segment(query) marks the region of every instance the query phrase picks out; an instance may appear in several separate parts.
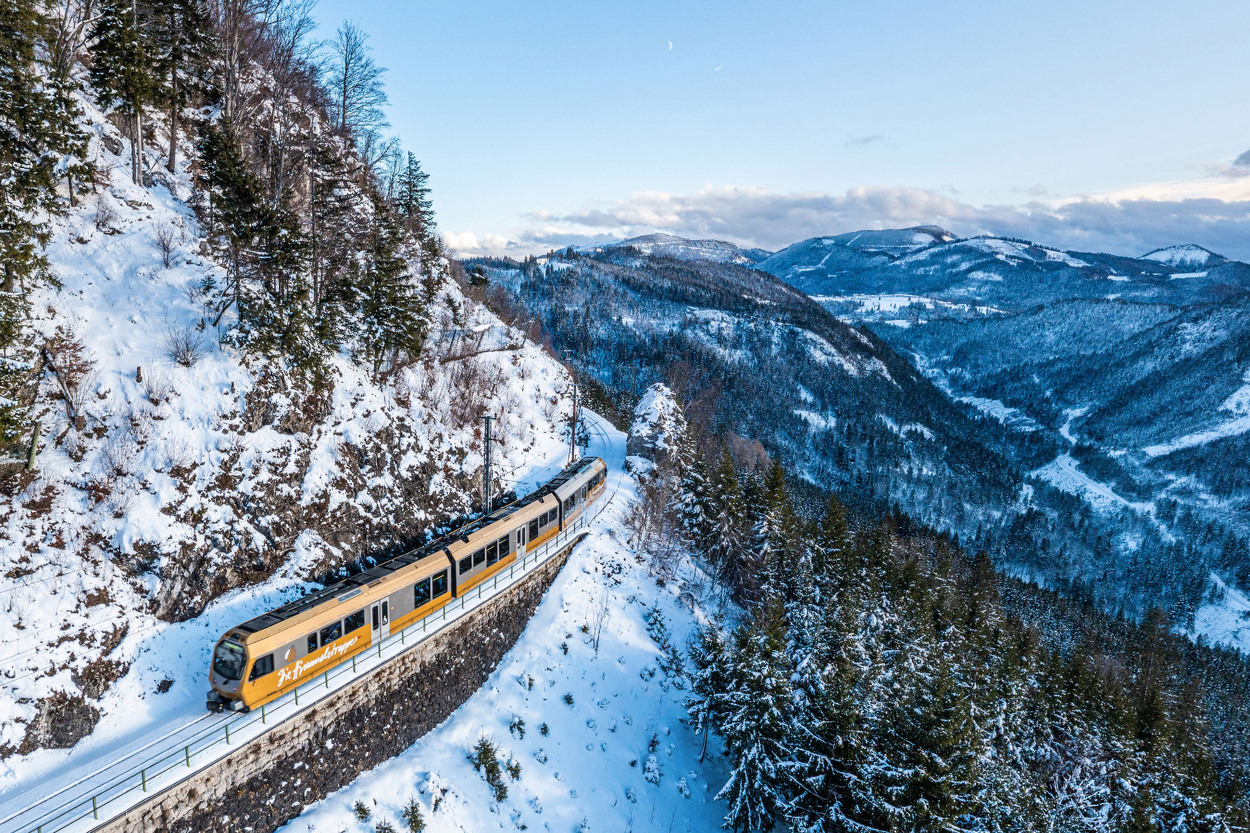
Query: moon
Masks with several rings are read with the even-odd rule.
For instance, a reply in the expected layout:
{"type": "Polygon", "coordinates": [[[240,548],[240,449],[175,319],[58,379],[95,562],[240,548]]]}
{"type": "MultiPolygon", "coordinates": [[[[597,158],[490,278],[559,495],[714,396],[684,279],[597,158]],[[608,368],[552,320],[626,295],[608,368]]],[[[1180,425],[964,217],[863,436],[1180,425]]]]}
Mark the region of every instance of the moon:
{"type": "Polygon", "coordinates": [[[673,48],[673,44],[672,40],[667,42],[668,47],[668,51],[672,52],[673,48]]]}

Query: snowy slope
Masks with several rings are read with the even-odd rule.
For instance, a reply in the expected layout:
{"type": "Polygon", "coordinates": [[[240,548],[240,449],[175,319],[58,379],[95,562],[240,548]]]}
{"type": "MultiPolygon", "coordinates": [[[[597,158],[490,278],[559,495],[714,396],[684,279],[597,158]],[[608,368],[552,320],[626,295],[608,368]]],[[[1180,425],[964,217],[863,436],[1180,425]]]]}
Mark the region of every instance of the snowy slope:
{"type": "Polygon", "coordinates": [[[751,266],[768,257],[771,253],[762,249],[744,249],[726,241],[714,240],[694,240],[661,233],[656,233],[627,239],[595,247],[586,247],[581,251],[592,252],[615,248],[633,248],[644,254],[681,260],[701,260],[751,266]]]}
{"type": "Polygon", "coordinates": [[[332,389],[309,397],[290,387],[272,368],[219,343],[217,329],[197,326],[207,316],[197,287],[221,269],[200,254],[202,233],[190,208],[191,180],[185,167],[167,177],[154,154],[146,164],[157,180],[150,189],[131,184],[122,137],[89,101],[82,101],[93,159],[100,173],[96,191],[55,222],[47,257],[63,288],[36,290],[33,307],[39,332],[78,343],[77,355],[90,365],[76,388],[81,424],[70,419],[54,376],[45,373],[36,412],[45,432],[35,477],[20,481],[0,511],[0,783],[66,757],[67,751],[29,751],[41,746],[71,744],[101,718],[93,749],[131,741],[192,707],[201,708],[208,647],[224,628],[282,601],[327,570],[471,509],[481,460],[480,413],[497,414],[496,472],[503,488],[563,443],[558,428],[567,378],[561,366],[447,282],[431,312],[432,333],[422,360],[381,383],[343,356],[332,359],[332,389]],[[174,363],[165,342],[173,334],[196,342],[198,357],[190,367],[174,363]],[[166,230],[172,243],[167,267],[157,239],[166,230]],[[197,621],[169,623],[204,611],[197,621]]]}
{"type": "Polygon", "coordinates": [[[1225,262],[1226,258],[1200,246],[1193,244],[1183,244],[1157,249],[1143,255],[1142,259],[1161,263],[1175,267],[1197,267],[1214,265],[1225,262]]]}
{"type": "Polygon", "coordinates": [[[524,829],[549,831],[718,830],[725,809],[712,800],[726,777],[714,741],[705,760],[700,762],[701,742],[683,725],[685,686],[677,674],[666,671],[665,653],[650,634],[654,608],[660,611],[676,647],[682,648],[703,612],[694,601],[701,576],[687,563],[675,581],[661,587],[625,541],[622,521],[636,488],[624,471],[625,437],[591,414],[597,426],[589,453],[603,455],[611,470],[608,493],[616,496],[597,519],[593,535],[576,548],[522,636],[483,688],[448,720],[404,753],[314,806],[282,830],[298,833],[308,830],[370,832],[383,817],[403,829],[398,815],[412,798],[418,800],[430,833],[524,829]],[[502,761],[510,757],[521,764],[520,780],[506,779],[508,798],[499,804],[467,758],[482,735],[495,739],[502,761]],[[358,821],[351,808],[362,801],[373,814],[368,822],[358,821]],[[606,615],[597,652],[593,644],[593,624],[606,615]],[[524,737],[508,729],[516,717],[524,721],[524,737]]]}

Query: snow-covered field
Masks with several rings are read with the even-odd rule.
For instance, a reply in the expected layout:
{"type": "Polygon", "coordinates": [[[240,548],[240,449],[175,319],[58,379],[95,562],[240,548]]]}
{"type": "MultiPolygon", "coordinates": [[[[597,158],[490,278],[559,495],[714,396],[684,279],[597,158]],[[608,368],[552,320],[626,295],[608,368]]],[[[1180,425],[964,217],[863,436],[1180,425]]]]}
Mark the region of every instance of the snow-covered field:
{"type": "Polygon", "coordinates": [[[388,818],[401,831],[400,813],[410,800],[417,800],[430,833],[501,830],[584,831],[710,831],[719,829],[724,810],[712,800],[727,776],[714,740],[701,763],[702,742],[683,725],[685,691],[679,676],[666,669],[665,653],[653,637],[656,609],[667,624],[670,642],[680,649],[702,615],[691,586],[700,576],[689,563],[676,579],[661,587],[624,539],[622,520],[636,487],[624,470],[624,437],[599,420],[604,430],[589,449],[607,460],[616,497],[595,523],[595,531],[575,549],[521,638],[482,689],[444,723],[404,753],[363,776],[348,787],[311,806],[304,815],[282,829],[288,833],[331,831],[372,832],[377,821],[388,818]],[[509,758],[520,764],[520,778],[505,777],[508,798],[500,802],[468,758],[482,735],[495,740],[503,763],[509,758]],[[369,821],[359,821],[352,809],[359,801],[371,812],[369,821]],[[519,718],[524,731],[509,729],[519,718]],[[597,651],[593,636],[602,628],[597,651]]]}
{"type": "Polygon", "coordinates": [[[1211,579],[1216,599],[1200,606],[1195,613],[1192,634],[1205,636],[1211,643],[1223,645],[1236,649],[1245,654],[1250,654],[1250,598],[1236,588],[1228,585],[1213,573],[1211,579]]]}

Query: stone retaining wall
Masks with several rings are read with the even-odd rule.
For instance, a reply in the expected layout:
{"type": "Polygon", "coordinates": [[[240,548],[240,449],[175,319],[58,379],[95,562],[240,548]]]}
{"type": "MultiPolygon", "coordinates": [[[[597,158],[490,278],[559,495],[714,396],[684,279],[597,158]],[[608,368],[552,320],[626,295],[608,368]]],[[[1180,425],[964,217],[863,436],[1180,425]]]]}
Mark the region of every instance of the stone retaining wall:
{"type": "Polygon", "coordinates": [[[300,814],[304,807],[352,782],[357,776],[404,751],[458,708],[482,685],[521,634],[576,541],[538,569],[454,625],[183,782],[97,829],[98,833],[165,831],[172,833],[268,833],[300,814]]]}

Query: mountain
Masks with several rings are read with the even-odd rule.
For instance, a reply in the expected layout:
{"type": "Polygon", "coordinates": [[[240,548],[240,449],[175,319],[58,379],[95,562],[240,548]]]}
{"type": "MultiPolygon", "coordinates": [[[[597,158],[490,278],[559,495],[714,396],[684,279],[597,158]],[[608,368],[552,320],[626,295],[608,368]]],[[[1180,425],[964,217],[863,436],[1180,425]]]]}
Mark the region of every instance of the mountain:
{"type": "MultiPolygon", "coordinates": [[[[1027,479],[1069,494],[1105,528],[1107,539],[1085,563],[1067,562],[1072,574],[1100,574],[1123,587],[1138,605],[1166,599],[1191,613],[1206,604],[1203,593],[1225,584],[1250,587],[1250,477],[1238,463],[1250,439],[1250,267],[1191,244],[1157,249],[1140,258],[1056,249],[1032,242],[994,237],[943,239],[904,229],[810,239],[783,250],[758,265],[808,293],[843,320],[870,325],[879,336],[913,359],[956,401],[1003,424],[1006,443],[1034,449],[1044,436],[1058,456],[1031,469],[1027,479]],[[880,239],[911,241],[915,247],[860,249],[856,239],[880,239]]],[[[1237,627],[1220,625],[1207,636],[1250,649],[1250,642],[1237,627]]],[[[1011,547],[1016,553],[1044,533],[1039,527],[1011,547]]],[[[1233,621],[1226,616],[1202,614],[1202,622],[1233,621]]],[[[1026,574],[1037,575],[1027,561],[1012,557],[1026,574]]]]}
{"type": "Polygon", "coordinates": [[[1185,267],[1190,268],[1217,265],[1227,262],[1226,258],[1200,246],[1193,244],[1182,244],[1154,250],[1143,255],[1141,259],[1153,261],[1180,268],[1185,267]]]}
{"type": "Polygon", "coordinates": [[[744,249],[726,241],[712,240],[693,240],[660,233],[656,233],[605,244],[579,249],[584,253],[590,254],[613,249],[632,249],[642,254],[684,260],[696,260],[743,265],[755,265],[772,253],[762,249],[744,249]]]}
{"type": "Polygon", "coordinates": [[[884,232],[857,232],[830,238],[814,238],[798,243],[760,262],[758,267],[828,304],[845,304],[865,296],[923,296],[930,302],[990,307],[994,310],[1021,310],[1039,304],[1070,298],[1123,298],[1153,303],[1183,304],[1215,300],[1250,291],[1250,265],[1224,259],[1197,247],[1180,247],[1151,253],[1157,257],[1139,259],[1106,254],[1063,251],[1027,241],[989,236],[961,239],[937,229],[922,227],[884,232]],[[1201,272],[1193,271],[1199,263],[1205,267],[1201,272]]]}

